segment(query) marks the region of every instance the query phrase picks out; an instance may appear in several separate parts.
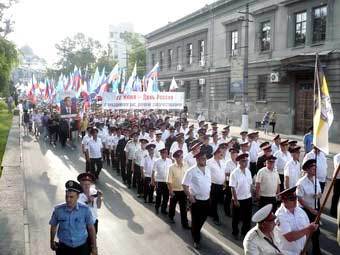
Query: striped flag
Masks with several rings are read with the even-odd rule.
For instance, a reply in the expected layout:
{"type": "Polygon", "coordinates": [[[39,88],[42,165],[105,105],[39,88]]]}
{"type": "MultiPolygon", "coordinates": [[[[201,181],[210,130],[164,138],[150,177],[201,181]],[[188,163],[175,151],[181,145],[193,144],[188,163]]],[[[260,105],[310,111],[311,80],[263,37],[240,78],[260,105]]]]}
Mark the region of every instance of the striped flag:
{"type": "Polygon", "coordinates": [[[317,53],[316,55],[314,83],[315,111],[313,121],[313,145],[317,147],[326,154],[330,153],[329,152],[328,135],[329,129],[332,123],[334,118],[328,87],[327,81],[319,61],[317,53]]]}

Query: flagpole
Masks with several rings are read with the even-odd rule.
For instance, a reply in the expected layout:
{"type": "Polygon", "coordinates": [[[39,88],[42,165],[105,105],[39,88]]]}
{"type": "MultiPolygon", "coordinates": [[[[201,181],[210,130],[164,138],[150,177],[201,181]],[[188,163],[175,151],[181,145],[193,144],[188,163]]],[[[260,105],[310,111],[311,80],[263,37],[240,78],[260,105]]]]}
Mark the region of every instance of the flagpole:
{"type": "MultiPolygon", "coordinates": [[[[318,62],[318,53],[316,52],[315,66],[314,81],[314,100],[313,117],[313,121],[314,123],[314,118],[316,110],[316,89],[320,90],[319,89],[319,81],[318,62]],[[318,88],[316,87],[318,84],[318,88]]],[[[314,207],[316,210],[317,206],[317,200],[316,196],[317,192],[317,151],[314,147],[315,158],[316,164],[315,176],[314,185],[315,196],[314,201],[314,207]]],[[[315,138],[316,132],[314,132],[315,128],[313,123],[313,135],[315,138]]],[[[319,100],[319,97],[318,98],[319,100]]],[[[315,147],[315,144],[314,145],[315,147]]]]}

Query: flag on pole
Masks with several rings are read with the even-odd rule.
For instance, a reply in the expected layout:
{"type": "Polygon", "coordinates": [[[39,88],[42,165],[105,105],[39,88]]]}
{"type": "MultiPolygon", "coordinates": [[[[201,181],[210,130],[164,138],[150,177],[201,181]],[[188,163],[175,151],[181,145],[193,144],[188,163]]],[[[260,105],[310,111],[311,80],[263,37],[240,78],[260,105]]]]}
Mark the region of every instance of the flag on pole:
{"type": "Polygon", "coordinates": [[[169,92],[175,92],[178,87],[177,83],[174,77],[173,78],[170,85],[169,92]]]}
{"type": "Polygon", "coordinates": [[[147,82],[146,87],[146,91],[151,92],[157,92],[159,91],[158,84],[158,79],[159,69],[159,64],[158,62],[146,76],[146,80],[147,82]]]}
{"type": "Polygon", "coordinates": [[[317,53],[316,55],[315,70],[314,80],[315,100],[315,111],[313,121],[313,145],[318,148],[326,154],[330,153],[329,152],[328,135],[329,129],[333,121],[334,117],[328,88],[327,81],[319,61],[317,53]]]}
{"type": "Polygon", "coordinates": [[[137,67],[135,62],[134,68],[131,75],[128,80],[127,84],[126,84],[124,92],[127,93],[129,93],[134,89],[137,76],[137,72],[136,69],[137,67]]]}

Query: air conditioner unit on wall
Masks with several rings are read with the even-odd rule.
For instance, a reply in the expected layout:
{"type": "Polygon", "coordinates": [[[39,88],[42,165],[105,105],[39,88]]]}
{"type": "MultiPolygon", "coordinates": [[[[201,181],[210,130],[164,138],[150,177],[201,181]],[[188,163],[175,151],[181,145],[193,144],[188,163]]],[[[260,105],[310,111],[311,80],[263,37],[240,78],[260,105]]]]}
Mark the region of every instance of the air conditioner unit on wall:
{"type": "Polygon", "coordinates": [[[200,85],[204,85],[205,83],[205,79],[201,78],[200,80],[199,78],[199,83],[200,85]]]}
{"type": "Polygon", "coordinates": [[[185,84],[184,80],[180,80],[180,86],[184,86],[184,82],[185,84]]]}
{"type": "Polygon", "coordinates": [[[273,83],[278,83],[280,81],[279,76],[279,72],[272,72],[270,75],[270,82],[273,83]]]}
{"type": "Polygon", "coordinates": [[[205,65],[205,60],[200,60],[199,62],[199,66],[204,67],[205,65]]]}
{"type": "Polygon", "coordinates": [[[182,71],[183,69],[183,67],[179,64],[178,63],[176,70],[178,71],[182,71]]]}

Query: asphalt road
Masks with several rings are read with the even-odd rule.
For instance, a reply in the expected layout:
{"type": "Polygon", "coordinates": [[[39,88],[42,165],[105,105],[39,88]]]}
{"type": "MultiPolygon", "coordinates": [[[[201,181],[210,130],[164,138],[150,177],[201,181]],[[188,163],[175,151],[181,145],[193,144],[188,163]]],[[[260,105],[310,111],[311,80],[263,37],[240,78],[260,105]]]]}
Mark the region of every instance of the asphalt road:
{"type": "MultiPolygon", "coordinates": [[[[104,168],[96,186],[103,191],[104,195],[103,205],[99,212],[98,250],[100,255],[124,254],[160,254],[164,255],[183,254],[243,254],[242,241],[235,242],[231,235],[231,218],[223,217],[222,226],[216,227],[210,219],[205,223],[202,233],[201,249],[197,251],[192,248],[192,241],[190,231],[181,228],[179,214],[176,215],[177,224],[169,224],[167,217],[155,214],[153,205],[143,203],[143,199],[137,198],[135,192],[126,188],[118,175],[104,164],[104,168]]],[[[54,205],[64,202],[65,191],[64,186],[65,182],[70,179],[75,179],[78,174],[84,171],[85,165],[84,160],[78,149],[74,150],[67,148],[63,149],[58,145],[54,148],[42,140],[38,141],[31,137],[24,137],[23,154],[28,211],[28,224],[31,255],[46,255],[53,254],[49,247],[49,221],[54,205]]],[[[331,221],[323,220],[321,246],[325,254],[335,254],[339,251],[335,239],[336,225],[331,221]]]]}

